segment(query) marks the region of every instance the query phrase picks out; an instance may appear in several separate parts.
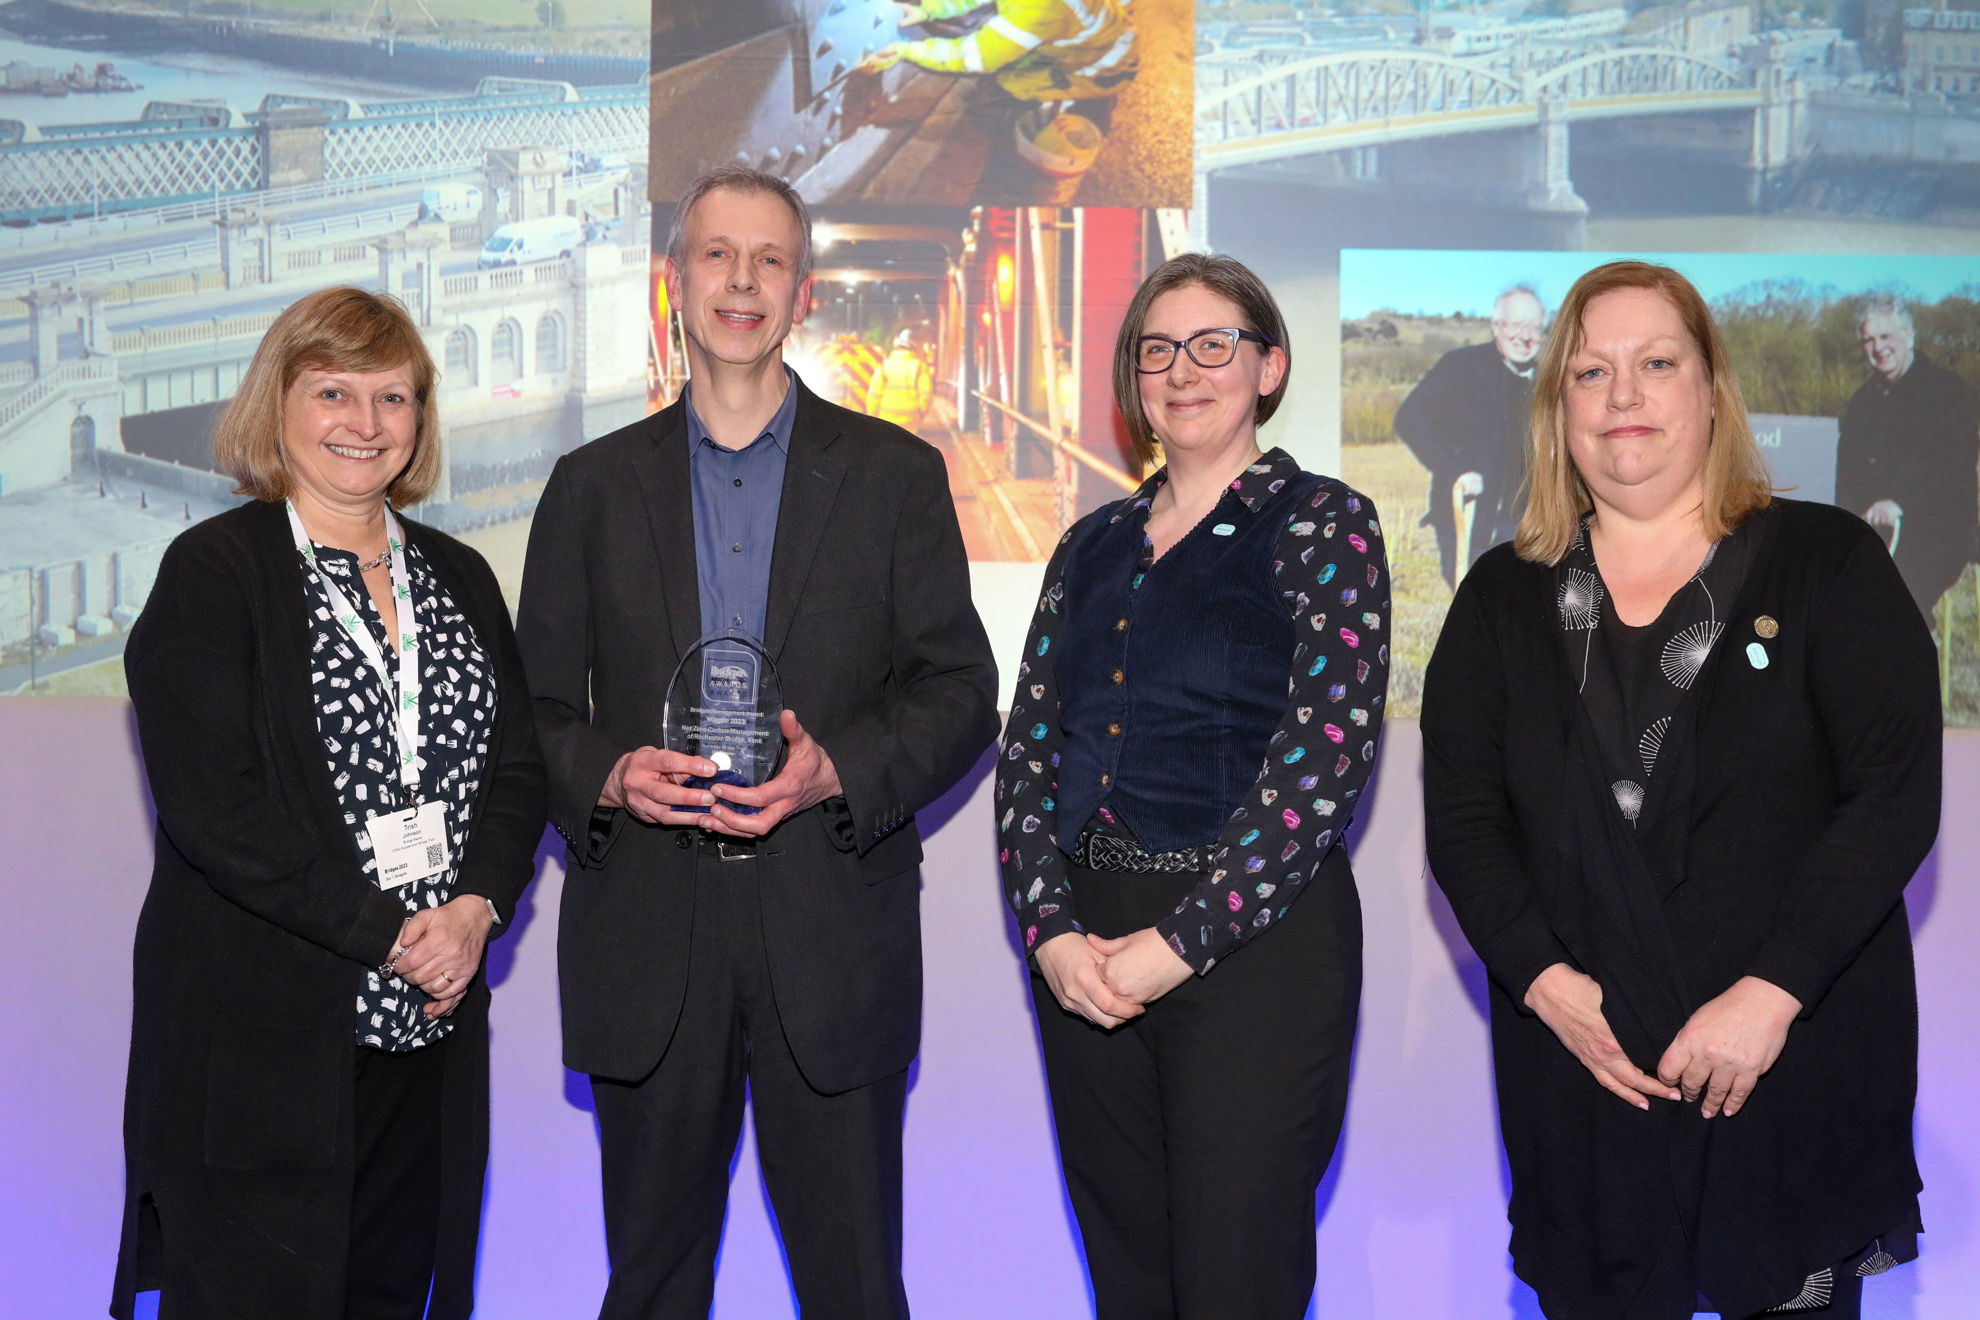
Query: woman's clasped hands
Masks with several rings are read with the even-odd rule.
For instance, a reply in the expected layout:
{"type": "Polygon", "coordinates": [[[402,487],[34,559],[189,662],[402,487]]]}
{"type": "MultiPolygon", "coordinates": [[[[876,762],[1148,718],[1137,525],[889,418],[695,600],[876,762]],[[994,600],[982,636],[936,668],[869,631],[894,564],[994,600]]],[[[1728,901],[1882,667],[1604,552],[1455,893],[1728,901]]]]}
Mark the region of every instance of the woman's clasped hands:
{"type": "Polygon", "coordinates": [[[423,909],[406,919],[396,943],[391,968],[400,978],[428,995],[432,1001],[423,1010],[429,1019],[450,1015],[457,1007],[479,969],[494,917],[485,899],[474,895],[463,895],[435,908],[423,909]]]}
{"type": "Polygon", "coordinates": [[[1648,1109],[1648,1097],[1699,1102],[1704,1118],[1735,1115],[1744,1105],[1761,1077],[1776,1061],[1802,1004],[1793,995],[1760,978],[1747,976],[1694,1012],[1659,1060],[1655,1077],[1638,1070],[1619,1044],[1602,1011],[1602,989],[1594,979],[1559,962],[1535,977],[1524,1001],[1601,1085],[1639,1109],[1648,1109]]]}
{"type": "Polygon", "coordinates": [[[1179,958],[1152,926],[1112,940],[1071,931],[1040,944],[1034,958],[1051,992],[1064,1009],[1109,1030],[1142,1013],[1147,1006],[1187,980],[1193,974],[1188,964],[1179,958]]]}

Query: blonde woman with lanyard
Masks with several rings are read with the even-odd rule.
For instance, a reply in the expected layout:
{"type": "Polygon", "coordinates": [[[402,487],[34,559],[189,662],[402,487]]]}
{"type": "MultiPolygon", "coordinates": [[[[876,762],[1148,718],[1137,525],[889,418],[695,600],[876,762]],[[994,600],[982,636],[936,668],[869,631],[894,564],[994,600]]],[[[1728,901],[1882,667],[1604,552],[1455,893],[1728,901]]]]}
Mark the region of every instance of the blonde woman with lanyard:
{"type": "Polygon", "coordinates": [[[468,547],[392,512],[425,496],[440,473],[434,368],[416,329],[397,303],[361,290],[337,287],[296,302],[272,326],[215,433],[215,459],[253,500],[186,531],[169,549],[126,652],[126,667],[158,820],[155,869],[136,936],[133,1044],[127,1089],[124,1229],[112,1315],[131,1316],[137,1290],[160,1288],[160,1316],[387,1319],[469,1315],[486,1146],[488,993],[480,972],[486,940],[504,929],[529,878],[544,818],[543,773],[506,609],[488,566],[468,547]]]}

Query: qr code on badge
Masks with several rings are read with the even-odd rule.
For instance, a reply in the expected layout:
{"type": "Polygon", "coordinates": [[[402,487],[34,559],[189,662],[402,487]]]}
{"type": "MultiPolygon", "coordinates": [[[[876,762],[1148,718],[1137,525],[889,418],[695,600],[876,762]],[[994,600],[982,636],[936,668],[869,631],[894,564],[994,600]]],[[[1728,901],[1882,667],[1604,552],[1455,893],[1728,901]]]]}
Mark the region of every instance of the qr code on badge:
{"type": "Polygon", "coordinates": [[[438,868],[444,863],[444,849],[440,843],[429,843],[426,847],[426,867],[431,868],[438,868]]]}

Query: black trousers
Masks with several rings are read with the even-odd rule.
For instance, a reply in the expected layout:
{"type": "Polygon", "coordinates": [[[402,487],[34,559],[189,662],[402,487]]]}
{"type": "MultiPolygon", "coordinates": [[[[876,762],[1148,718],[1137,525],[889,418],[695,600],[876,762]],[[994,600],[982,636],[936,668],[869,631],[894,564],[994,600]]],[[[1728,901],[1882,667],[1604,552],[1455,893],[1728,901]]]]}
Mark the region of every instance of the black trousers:
{"type": "MultiPolygon", "coordinates": [[[[1336,855],[1275,927],[1216,966],[1153,1003],[1142,1016],[1108,1032],[1062,1010],[1039,975],[1032,981],[1062,1166],[1080,1229],[1100,1320],[1298,1320],[1306,1311],[1315,1280],[1315,1195],[1342,1127],[1361,978],[1361,912],[1345,857],[1336,855]]],[[[1109,938],[1151,925],[1174,908],[1198,876],[1140,876],[1072,869],[1086,928],[1109,938]]]]}
{"type": "MultiPolygon", "coordinates": [[[[448,1038],[406,1053],[389,1053],[355,1045],[354,1176],[343,1280],[343,1313],[347,1320],[419,1320],[426,1313],[435,1263],[440,1201],[442,1107],[448,1038]]],[[[229,1187],[223,1195],[209,1188],[196,1198],[199,1209],[188,1214],[169,1186],[154,1193],[160,1243],[153,1254],[161,1269],[158,1320],[213,1320],[334,1311],[337,1275],[323,1258],[281,1254],[280,1265],[251,1280],[231,1277],[213,1264],[214,1254],[201,1249],[209,1237],[236,1250],[243,1235],[278,1243],[299,1231],[292,1219],[298,1202],[281,1188],[293,1175],[219,1170],[211,1175],[229,1187]]],[[[327,1169],[305,1176],[331,1177],[327,1169]]]]}
{"type": "Polygon", "coordinates": [[[356,1168],[346,1286],[346,1320],[419,1320],[425,1313],[434,1271],[440,1202],[441,1160],[441,1115],[448,1037],[410,1053],[391,1053],[360,1046],[356,1048],[356,1168]]]}
{"type": "Polygon", "coordinates": [[[822,1095],[804,1080],[788,1048],[778,1015],[763,944],[757,862],[719,859],[706,843],[697,858],[693,933],[685,998],[674,1036],[655,1070],[636,1083],[591,1079],[600,1129],[607,1246],[611,1272],[600,1320],[683,1320],[707,1316],[713,1299],[716,1260],[746,1092],[754,1112],[760,1166],[784,1245],[798,1301],[806,1320],[905,1318],[909,1314],[902,1279],[902,1134],[906,1072],[842,1094],[822,1095]]]}

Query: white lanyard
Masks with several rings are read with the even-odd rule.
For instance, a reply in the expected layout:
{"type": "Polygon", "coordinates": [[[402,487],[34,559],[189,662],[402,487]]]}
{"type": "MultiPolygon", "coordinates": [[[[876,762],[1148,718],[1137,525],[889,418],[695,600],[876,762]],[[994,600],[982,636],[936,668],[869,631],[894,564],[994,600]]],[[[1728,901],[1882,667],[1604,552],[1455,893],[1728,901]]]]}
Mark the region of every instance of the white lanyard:
{"type": "MultiPolygon", "coordinates": [[[[399,750],[398,776],[410,802],[418,805],[420,793],[416,756],[419,739],[419,697],[418,630],[401,530],[389,506],[385,511],[392,591],[398,627],[398,703],[395,720],[399,750]]],[[[328,595],[337,620],[390,693],[393,678],[373,637],[344,592],[318,565],[313,545],[292,503],[286,501],[288,517],[297,546],[328,595]]]]}

